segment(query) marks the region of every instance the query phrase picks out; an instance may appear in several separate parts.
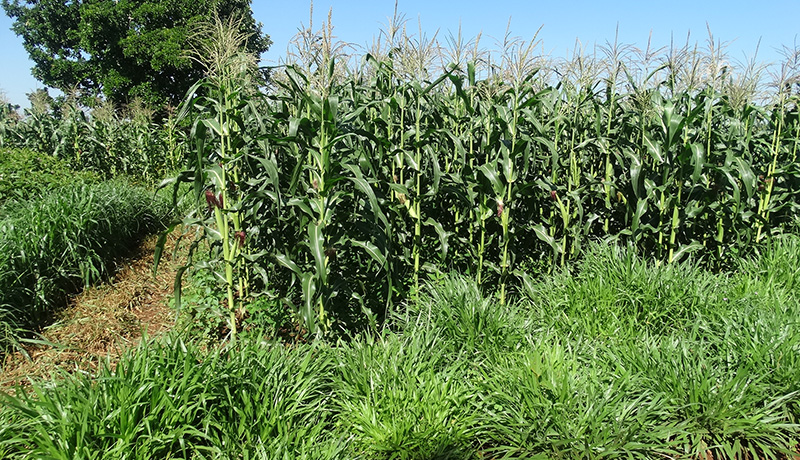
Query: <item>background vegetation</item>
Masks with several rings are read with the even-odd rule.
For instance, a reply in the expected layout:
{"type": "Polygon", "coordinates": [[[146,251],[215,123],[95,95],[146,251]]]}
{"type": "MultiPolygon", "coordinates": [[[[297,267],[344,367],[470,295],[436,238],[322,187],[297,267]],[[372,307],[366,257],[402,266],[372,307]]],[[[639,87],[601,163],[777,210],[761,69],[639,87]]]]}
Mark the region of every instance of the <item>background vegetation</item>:
{"type": "Polygon", "coordinates": [[[76,181],[88,183],[100,180],[97,176],[89,171],[77,172],[70,168],[67,163],[52,156],[39,153],[25,149],[0,148],[0,204],[10,201],[18,201],[40,196],[53,188],[59,187],[76,181]]]}
{"type": "Polygon", "coordinates": [[[95,107],[90,110],[80,104],[76,94],[53,98],[43,89],[29,95],[31,105],[24,118],[12,116],[0,117],[0,147],[27,149],[38,154],[57,158],[71,170],[94,173],[102,178],[126,176],[135,181],[147,183],[157,183],[166,174],[178,168],[184,156],[185,148],[182,144],[184,136],[175,121],[173,112],[167,111],[165,117],[158,123],[155,111],[138,99],[127,106],[117,106],[110,102],[96,101],[95,107]]]}

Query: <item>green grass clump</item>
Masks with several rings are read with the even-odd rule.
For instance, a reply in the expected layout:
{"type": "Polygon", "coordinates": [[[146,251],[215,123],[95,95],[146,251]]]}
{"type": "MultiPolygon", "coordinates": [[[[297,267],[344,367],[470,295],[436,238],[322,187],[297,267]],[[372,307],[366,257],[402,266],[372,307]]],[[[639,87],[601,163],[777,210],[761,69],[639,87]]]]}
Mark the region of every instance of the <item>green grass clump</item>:
{"type": "Polygon", "coordinates": [[[403,336],[389,334],[380,340],[357,340],[339,352],[334,383],[335,394],[334,405],[338,408],[337,427],[342,433],[351,433],[352,437],[348,444],[349,458],[379,459],[460,458],[467,454],[470,440],[468,430],[471,414],[469,410],[470,388],[469,381],[464,379],[464,367],[468,362],[453,362],[451,353],[447,353],[443,339],[433,334],[419,334],[403,336]]]}
{"type": "Polygon", "coordinates": [[[178,339],[169,338],[159,345],[140,347],[134,355],[120,363],[115,370],[105,367],[94,381],[83,378],[67,378],[56,387],[39,387],[34,393],[9,401],[9,410],[23,412],[28,420],[36,420],[23,432],[9,431],[7,422],[0,425],[0,451],[12,458],[95,459],[209,458],[284,458],[337,459],[337,449],[327,450],[325,439],[329,430],[332,362],[330,349],[309,347],[300,351],[288,350],[277,344],[252,343],[221,351],[204,352],[197,346],[178,339]]]}
{"type": "Polygon", "coordinates": [[[6,206],[0,216],[0,321],[10,329],[35,327],[65,301],[66,297],[83,287],[107,277],[115,271],[115,260],[130,253],[136,243],[146,235],[162,229],[170,211],[165,200],[155,198],[152,192],[117,181],[89,184],[80,182],[55,189],[41,198],[19,202],[6,206]]]}
{"type": "Polygon", "coordinates": [[[86,183],[99,181],[97,175],[87,171],[73,171],[66,162],[53,156],[42,154],[26,149],[0,148],[0,205],[10,200],[30,200],[45,194],[55,188],[73,183],[77,180],[86,183]]]}
{"type": "Polygon", "coordinates": [[[6,398],[0,413],[0,453],[8,458],[61,458],[456,459],[733,458],[784,458],[800,441],[800,311],[792,262],[800,256],[800,237],[785,237],[760,248],[759,255],[741,262],[741,269],[728,274],[707,274],[694,264],[651,265],[623,249],[594,247],[570,279],[566,271],[543,280],[528,282],[525,295],[500,308],[496,293],[483,293],[476,280],[455,274],[427,284],[416,302],[397,312],[386,329],[335,343],[298,343],[290,347],[262,340],[251,330],[223,348],[171,336],[126,355],[115,369],[102,368],[97,376],[65,375],[63,381],[34,383],[29,392],[6,398]]]}
{"type": "Polygon", "coordinates": [[[724,292],[730,288],[728,276],[709,273],[696,263],[658,264],[635,255],[633,250],[612,246],[592,246],[586,256],[577,263],[572,271],[563,269],[539,282],[526,284],[523,292],[541,328],[552,328],[562,333],[578,333],[588,336],[618,337],[622,334],[638,335],[643,331],[659,335],[668,334],[683,330],[700,317],[725,306],[724,292]]]}

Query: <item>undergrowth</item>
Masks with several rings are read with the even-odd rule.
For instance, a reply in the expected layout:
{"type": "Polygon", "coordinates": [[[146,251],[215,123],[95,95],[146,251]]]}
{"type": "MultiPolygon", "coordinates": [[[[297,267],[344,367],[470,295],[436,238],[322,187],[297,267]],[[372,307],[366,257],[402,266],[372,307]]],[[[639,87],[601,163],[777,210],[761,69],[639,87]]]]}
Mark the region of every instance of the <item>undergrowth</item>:
{"type": "Polygon", "coordinates": [[[116,368],[104,367],[95,376],[65,375],[58,383],[38,382],[28,392],[5,398],[5,408],[0,411],[0,454],[8,458],[274,458],[285,459],[676,458],[786,458],[800,439],[800,342],[798,290],[800,238],[788,237],[774,240],[731,273],[709,274],[690,262],[662,266],[647,262],[621,249],[595,246],[573,270],[526,283],[519,296],[500,309],[494,293],[482,292],[474,279],[454,274],[426,284],[418,300],[398,309],[382,331],[354,335],[349,341],[284,344],[253,332],[219,345],[179,332],[132,351],[116,368]]]}

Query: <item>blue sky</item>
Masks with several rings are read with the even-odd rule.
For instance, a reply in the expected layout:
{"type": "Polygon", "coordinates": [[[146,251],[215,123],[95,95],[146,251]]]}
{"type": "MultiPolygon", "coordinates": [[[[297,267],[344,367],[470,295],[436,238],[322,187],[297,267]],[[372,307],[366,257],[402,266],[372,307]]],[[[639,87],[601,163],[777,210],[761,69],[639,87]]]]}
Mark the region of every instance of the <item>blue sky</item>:
{"type": "MultiPolygon", "coordinates": [[[[668,45],[672,36],[676,44],[683,45],[689,32],[691,41],[705,46],[708,38],[707,23],[715,39],[728,42],[727,53],[732,60],[743,60],[753,57],[759,43],[758,61],[775,62],[782,60],[779,51],[782,46],[794,47],[800,34],[797,18],[800,0],[730,1],[674,0],[670,2],[639,1],[524,1],[506,0],[449,2],[440,0],[399,0],[399,10],[408,20],[408,31],[417,31],[418,18],[429,37],[438,30],[441,42],[450,33],[456,33],[460,23],[464,36],[473,37],[482,31],[482,43],[489,45],[502,38],[510,17],[512,34],[529,40],[541,26],[539,37],[545,49],[552,57],[566,57],[573,51],[577,39],[587,51],[613,40],[619,26],[619,42],[644,47],[649,37],[656,47],[668,45]]],[[[331,8],[335,35],[341,40],[360,45],[368,44],[394,12],[395,0],[352,1],[318,0],[314,4],[314,29],[319,28],[331,8]]],[[[296,0],[271,1],[255,0],[252,5],[255,19],[263,23],[263,29],[274,41],[273,47],[262,57],[265,65],[277,63],[286,52],[289,41],[302,25],[309,23],[309,2],[296,0]]],[[[31,64],[19,38],[10,31],[11,20],[3,14],[0,19],[0,60],[4,67],[0,77],[0,88],[11,102],[27,106],[25,94],[42,85],[30,75],[31,64]]]]}

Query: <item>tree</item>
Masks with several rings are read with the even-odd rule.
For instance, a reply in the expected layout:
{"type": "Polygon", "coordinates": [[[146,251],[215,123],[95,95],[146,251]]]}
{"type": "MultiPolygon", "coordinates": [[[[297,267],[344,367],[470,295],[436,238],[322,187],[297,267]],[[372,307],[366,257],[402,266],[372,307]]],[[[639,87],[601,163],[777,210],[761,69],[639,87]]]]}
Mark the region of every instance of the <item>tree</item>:
{"type": "Polygon", "coordinates": [[[204,66],[190,57],[193,34],[199,24],[210,21],[216,15],[221,19],[236,17],[243,33],[247,34],[246,51],[259,57],[271,45],[271,39],[261,31],[261,25],[253,19],[249,0],[2,0],[2,5],[7,15],[14,20],[12,30],[23,39],[24,46],[34,63],[33,76],[49,86],[67,91],[76,89],[89,96],[103,95],[116,104],[125,104],[136,97],[156,106],[178,103],[192,84],[203,76],[204,66]]]}

